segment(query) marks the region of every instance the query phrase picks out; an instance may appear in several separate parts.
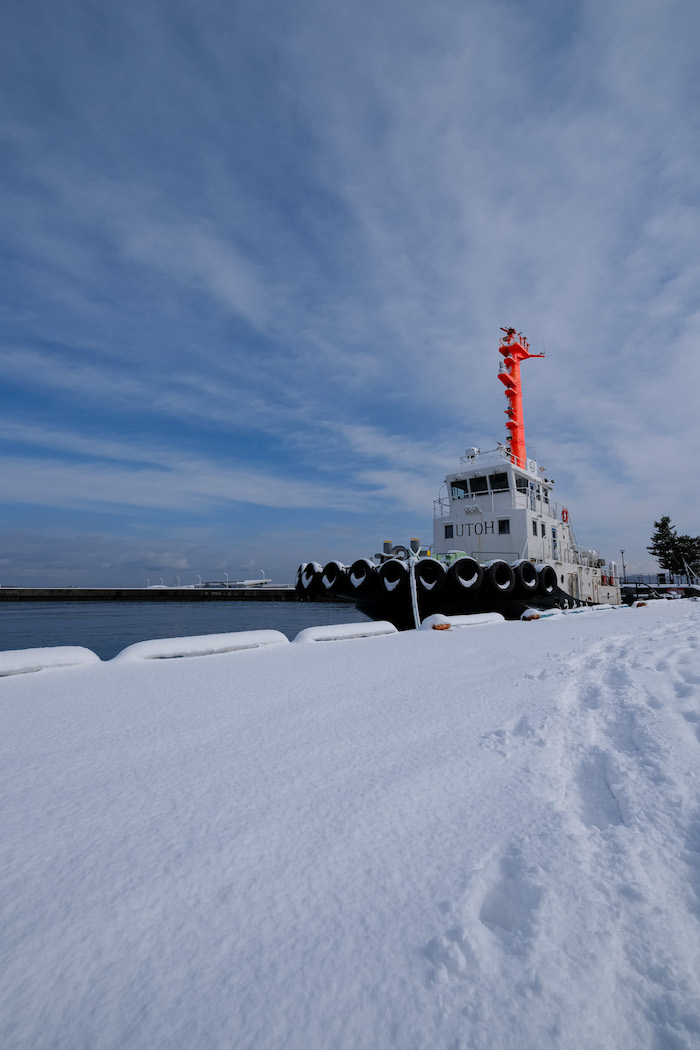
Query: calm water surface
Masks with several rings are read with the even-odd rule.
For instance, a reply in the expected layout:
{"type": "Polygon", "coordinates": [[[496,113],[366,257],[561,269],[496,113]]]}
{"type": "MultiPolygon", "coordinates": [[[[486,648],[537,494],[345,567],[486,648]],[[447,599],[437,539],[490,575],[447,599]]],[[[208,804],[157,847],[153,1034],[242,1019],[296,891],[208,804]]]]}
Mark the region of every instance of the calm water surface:
{"type": "Polygon", "coordinates": [[[127,646],[145,640],[276,628],[291,639],[304,628],[317,625],[366,621],[366,617],[349,604],[273,602],[228,602],[222,603],[180,603],[86,602],[14,602],[0,603],[0,650],[65,645],[80,645],[92,650],[103,660],[110,659],[127,646]]]}

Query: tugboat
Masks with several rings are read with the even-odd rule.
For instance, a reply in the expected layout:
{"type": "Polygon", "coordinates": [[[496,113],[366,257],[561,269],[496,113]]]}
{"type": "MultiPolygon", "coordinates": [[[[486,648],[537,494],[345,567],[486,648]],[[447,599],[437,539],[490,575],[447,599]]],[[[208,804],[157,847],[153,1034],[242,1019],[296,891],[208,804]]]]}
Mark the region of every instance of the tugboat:
{"type": "Polygon", "coordinates": [[[508,440],[491,450],[467,449],[456,472],[448,474],[434,506],[433,544],[429,548],[413,538],[408,547],[385,541],[383,551],[370,558],[359,558],[350,567],[334,560],[323,566],[315,562],[303,563],[298,569],[296,587],[301,599],[331,595],[354,600],[357,609],[374,619],[389,620],[400,630],[414,628],[436,612],[449,616],[489,612],[501,613],[508,620],[542,610],[621,603],[618,566],[576,542],[568,509],[553,497],[554,482],[529,452],[525,443],[520,365],[523,360],[545,356],[530,353],[528,341],[513,328],[504,328],[498,349],[503,359],[499,367],[499,379],[505,387],[508,440]]]}

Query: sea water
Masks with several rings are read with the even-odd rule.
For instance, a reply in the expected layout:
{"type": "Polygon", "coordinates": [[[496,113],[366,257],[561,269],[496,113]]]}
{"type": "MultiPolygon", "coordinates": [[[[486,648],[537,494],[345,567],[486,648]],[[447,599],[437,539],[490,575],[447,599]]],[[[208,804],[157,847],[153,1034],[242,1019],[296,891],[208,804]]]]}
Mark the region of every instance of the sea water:
{"type": "Polygon", "coordinates": [[[260,601],[203,603],[67,602],[0,602],[0,650],[66,645],[84,646],[104,660],[110,659],[126,647],[136,642],[155,639],[267,629],[279,630],[291,640],[304,628],[326,624],[360,622],[368,619],[350,604],[260,601]]]}

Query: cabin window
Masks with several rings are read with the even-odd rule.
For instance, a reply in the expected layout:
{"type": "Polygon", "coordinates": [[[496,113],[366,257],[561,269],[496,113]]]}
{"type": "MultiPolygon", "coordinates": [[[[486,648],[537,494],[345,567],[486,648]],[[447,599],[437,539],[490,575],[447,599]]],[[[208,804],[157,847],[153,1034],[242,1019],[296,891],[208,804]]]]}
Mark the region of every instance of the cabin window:
{"type": "Polygon", "coordinates": [[[499,519],[498,524],[498,535],[506,535],[510,534],[510,519],[499,519]]]}
{"type": "Polygon", "coordinates": [[[444,536],[445,539],[454,539],[454,528],[453,524],[449,524],[444,526],[444,531],[445,535],[444,536]]]}
{"type": "Polygon", "coordinates": [[[508,474],[505,472],[498,472],[500,473],[495,473],[489,476],[489,481],[492,492],[499,492],[508,491],[509,487],[508,478],[508,474]]]}
{"type": "Polygon", "coordinates": [[[527,493],[528,487],[528,481],[525,477],[516,476],[516,491],[523,493],[527,493]]]}
{"type": "Polygon", "coordinates": [[[542,538],[546,538],[546,526],[544,522],[542,522],[541,525],[541,534],[542,538]]]}
{"type": "Polygon", "coordinates": [[[532,526],[533,536],[537,537],[538,533],[537,528],[537,522],[533,520],[532,522],[532,526]]]}
{"type": "Polygon", "coordinates": [[[472,495],[477,495],[485,493],[488,491],[487,480],[485,476],[479,476],[470,478],[470,486],[472,495]]]}
{"type": "Polygon", "coordinates": [[[543,486],[543,499],[544,503],[548,505],[549,503],[549,492],[547,488],[543,486]]]}
{"type": "Polygon", "coordinates": [[[459,499],[467,498],[469,494],[468,489],[468,484],[466,480],[457,480],[452,483],[452,498],[456,500],[459,499]]]}

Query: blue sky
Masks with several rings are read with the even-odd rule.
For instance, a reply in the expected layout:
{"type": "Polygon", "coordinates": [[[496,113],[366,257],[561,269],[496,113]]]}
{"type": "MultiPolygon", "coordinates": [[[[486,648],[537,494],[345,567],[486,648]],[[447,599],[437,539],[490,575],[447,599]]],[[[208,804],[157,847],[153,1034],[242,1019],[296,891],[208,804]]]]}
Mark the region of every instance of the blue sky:
{"type": "Polygon", "coordinates": [[[514,325],[548,358],[524,365],[526,435],[569,508],[578,540],[615,558],[623,547],[628,570],[654,570],[646,549],[654,519],[669,513],[680,532],[700,533],[700,496],[695,459],[700,440],[698,136],[700,8],[694,0],[492,2],[191,0],[7,1],[0,16],[0,132],[2,136],[0,443],[3,500],[0,527],[0,584],[127,584],[258,575],[290,581],[300,560],[354,559],[392,541],[432,535],[432,500],[468,445],[491,448],[505,436],[502,387],[497,380],[499,326],[514,325]]]}

